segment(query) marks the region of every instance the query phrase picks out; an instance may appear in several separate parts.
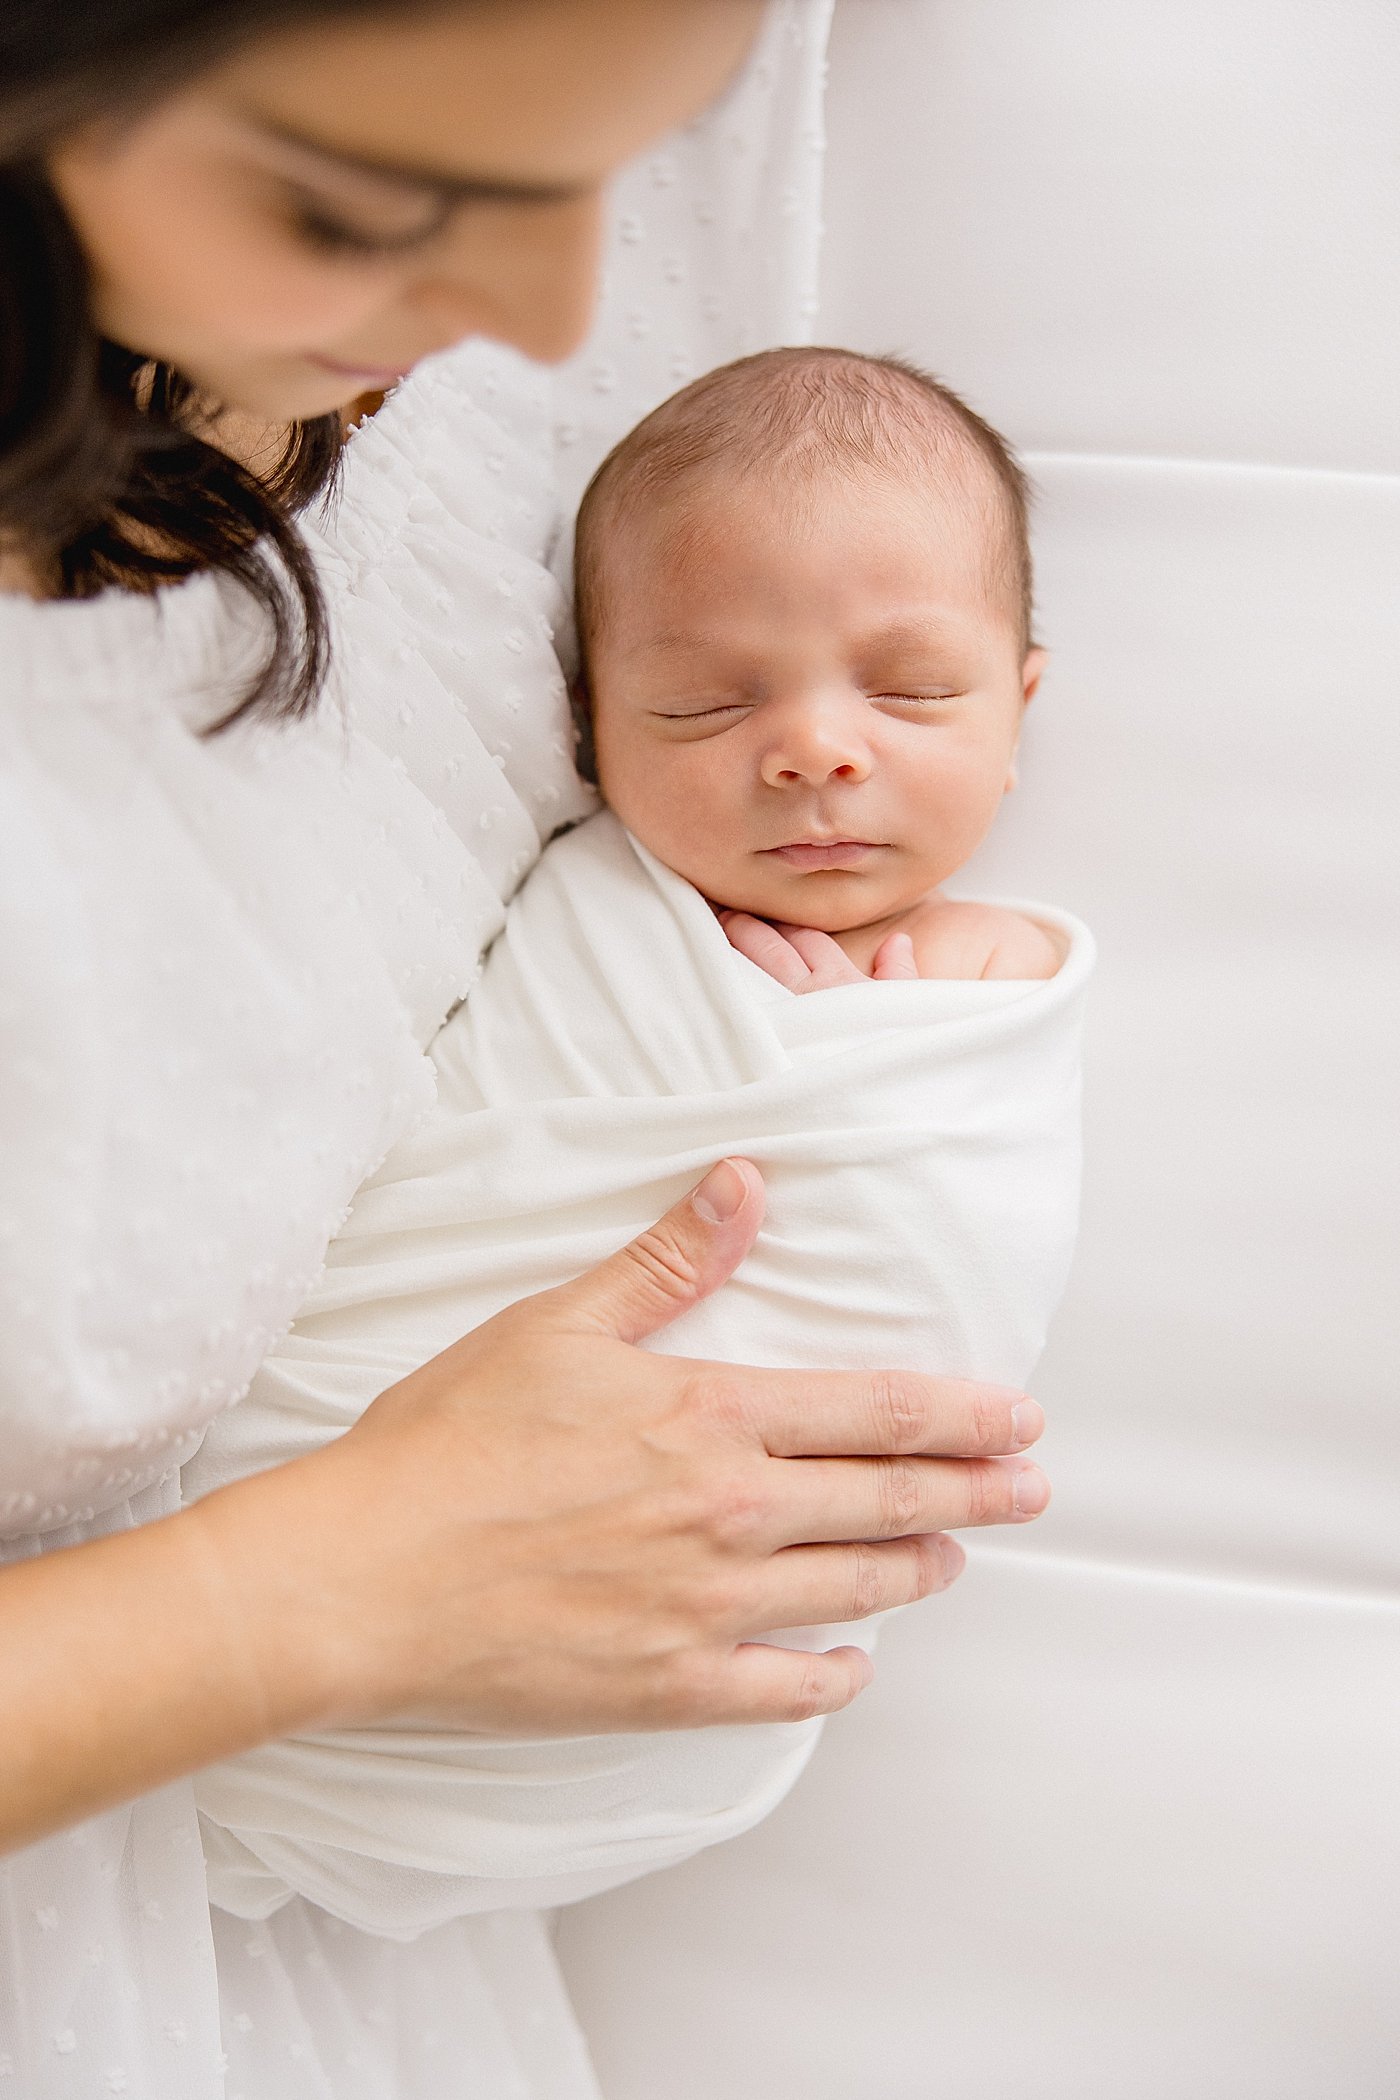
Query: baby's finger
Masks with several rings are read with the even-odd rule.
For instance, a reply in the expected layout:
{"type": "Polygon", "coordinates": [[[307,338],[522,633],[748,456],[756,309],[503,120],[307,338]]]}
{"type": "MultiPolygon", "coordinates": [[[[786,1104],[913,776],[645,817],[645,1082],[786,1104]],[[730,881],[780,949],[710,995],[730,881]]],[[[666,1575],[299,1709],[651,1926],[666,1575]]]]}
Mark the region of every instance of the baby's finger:
{"type": "Polygon", "coordinates": [[[746,913],[731,912],[721,914],[721,924],[731,944],[767,974],[792,991],[801,992],[809,987],[812,972],[792,944],[771,924],[746,913]]]}
{"type": "Polygon", "coordinates": [[[828,934],[819,930],[778,921],[778,931],[793,947],[814,976],[825,986],[866,981],[864,974],[846,955],[837,942],[828,934]]]}
{"type": "Polygon", "coordinates": [[[918,971],[913,941],[908,932],[895,932],[888,936],[876,951],[872,967],[872,978],[881,981],[918,979],[918,971]]]}

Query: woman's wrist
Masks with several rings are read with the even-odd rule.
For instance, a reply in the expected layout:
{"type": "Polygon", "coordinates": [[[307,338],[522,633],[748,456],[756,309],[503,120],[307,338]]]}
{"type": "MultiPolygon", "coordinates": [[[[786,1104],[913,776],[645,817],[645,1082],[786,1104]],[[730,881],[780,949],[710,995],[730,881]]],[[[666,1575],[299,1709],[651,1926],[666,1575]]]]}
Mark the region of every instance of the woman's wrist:
{"type": "Polygon", "coordinates": [[[214,1526],[195,1509],[80,1545],[56,1550],[0,1571],[0,1676],[10,1714],[23,1720],[0,1735],[0,1851],[22,1844],[255,1745],[299,1721],[317,1697],[314,1673],[293,1668],[293,1628],[283,1635],[277,1659],[257,1628],[261,1600],[242,1601],[228,1571],[243,1541],[263,1547],[259,1584],[269,1596],[277,1585],[256,1494],[214,1526]]]}
{"type": "Polygon", "coordinates": [[[360,1615],[348,1608],[349,1557],[336,1544],[354,1529],[346,1520],[330,1524],[322,1476],[335,1458],[327,1451],[280,1466],[217,1491],[184,1511],[193,1578],[200,1584],[210,1641],[218,1645],[230,1681],[237,1686],[237,1703],[248,1740],[241,1748],[365,1712],[373,1705],[360,1615]]]}

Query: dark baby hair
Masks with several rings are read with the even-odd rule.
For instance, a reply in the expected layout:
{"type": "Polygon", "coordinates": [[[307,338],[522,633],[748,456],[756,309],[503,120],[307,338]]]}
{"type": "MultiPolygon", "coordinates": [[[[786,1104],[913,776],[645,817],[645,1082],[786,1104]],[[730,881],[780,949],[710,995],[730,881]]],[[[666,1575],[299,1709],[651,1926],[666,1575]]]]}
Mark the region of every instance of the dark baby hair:
{"type": "Polygon", "coordinates": [[[831,347],[794,347],[763,351],[715,369],[673,395],[631,430],[604,460],[585,492],[578,516],[575,549],[576,613],[583,655],[604,614],[603,572],[605,531],[638,507],[683,497],[688,484],[719,464],[742,473],[782,471],[805,477],[852,466],[907,473],[912,469],[943,475],[978,471],[992,515],[992,592],[1013,611],[1023,652],[1031,645],[1032,575],[1028,522],[1030,484],[1006,442],[949,387],[904,358],[872,356],[831,347]]]}

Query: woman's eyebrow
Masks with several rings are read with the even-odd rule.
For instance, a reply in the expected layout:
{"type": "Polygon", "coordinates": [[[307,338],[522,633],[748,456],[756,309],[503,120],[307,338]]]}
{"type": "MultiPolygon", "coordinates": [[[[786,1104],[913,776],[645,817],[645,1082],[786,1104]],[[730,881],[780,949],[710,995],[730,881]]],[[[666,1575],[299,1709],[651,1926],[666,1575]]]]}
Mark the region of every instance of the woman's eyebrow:
{"type": "Polygon", "coordinates": [[[445,204],[480,201],[530,205],[554,204],[576,200],[591,186],[584,183],[534,183],[482,173],[468,175],[385,159],[375,155],[357,152],[296,130],[258,111],[244,111],[245,120],[268,139],[314,158],[328,170],[368,177],[428,193],[445,204]]]}

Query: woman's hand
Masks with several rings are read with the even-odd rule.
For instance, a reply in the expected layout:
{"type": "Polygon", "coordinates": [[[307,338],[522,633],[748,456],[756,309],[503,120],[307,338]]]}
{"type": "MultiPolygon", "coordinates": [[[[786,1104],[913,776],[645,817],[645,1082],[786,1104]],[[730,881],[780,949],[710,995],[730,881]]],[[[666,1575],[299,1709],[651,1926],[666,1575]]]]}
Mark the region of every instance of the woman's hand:
{"type": "Polygon", "coordinates": [[[762,1185],[752,1165],[726,1162],[653,1229],[579,1281],[521,1302],[382,1395],[346,1435],[317,1453],[221,1490],[174,1517],[0,1569],[0,1673],[8,1722],[0,1734],[0,1847],[16,1845],[259,1742],[316,1725],[409,1713],[488,1732],[572,1733],[803,1718],[847,1705],[872,1675],[866,1656],[850,1646],[815,1655],[754,1642],[772,1628],[855,1619],[947,1586],[963,1562],[943,1527],[1020,1520],[1044,1508],[1049,1487],[1020,1451],[1041,1433],[1040,1408],[1011,1391],[907,1374],[798,1374],[672,1359],[633,1346],[727,1279],[752,1244],[762,1212],[762,1185]]]}
{"type": "Polygon", "coordinates": [[[274,1730],[400,1713],[493,1732],[572,1733],[801,1718],[845,1706],[870,1678],[868,1658],[852,1647],[817,1655],[752,1643],[750,1636],[785,1626],[855,1619],[945,1587],[963,1564],[944,1527],[1015,1520],[1039,1513],[1049,1494],[1039,1469],[1014,1455],[1041,1433],[1040,1409],[1011,1391],[903,1374],[796,1374],[666,1358],[633,1346],[722,1283],[749,1250],[762,1214],[762,1182],[750,1164],[726,1162],[651,1231],[576,1283],[521,1301],[385,1393],[344,1437],[315,1455],[209,1497],[190,1512],[222,1572],[231,1643],[257,1673],[274,1730]]]}
{"type": "Polygon", "coordinates": [[[800,994],[848,984],[915,979],[919,976],[913,940],[907,931],[891,932],[875,951],[869,976],[849,959],[836,940],[823,931],[779,922],[770,922],[741,911],[721,911],[718,918],[732,946],[789,990],[800,994]]]}

